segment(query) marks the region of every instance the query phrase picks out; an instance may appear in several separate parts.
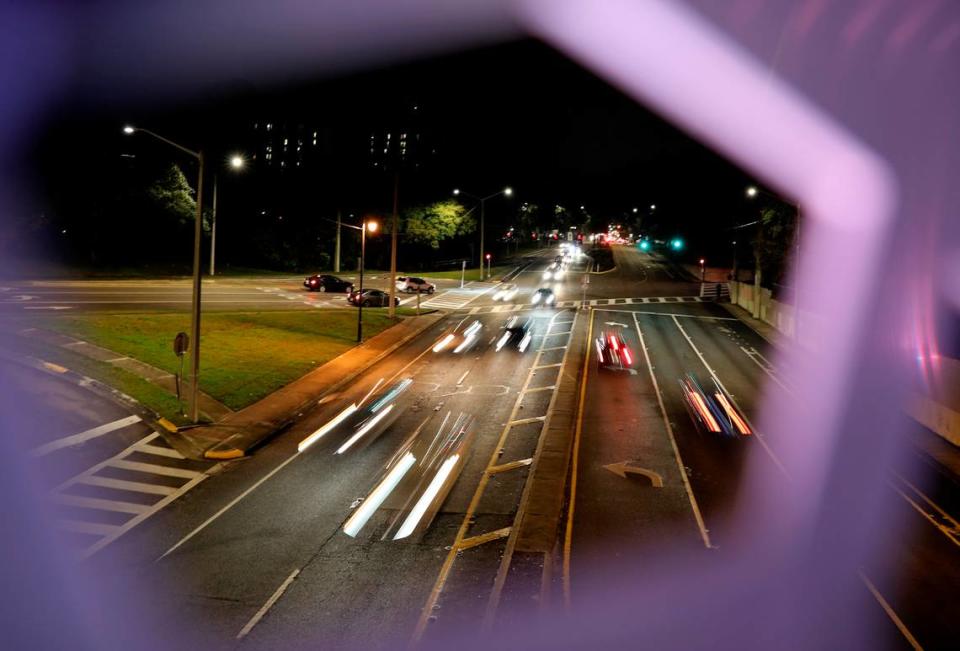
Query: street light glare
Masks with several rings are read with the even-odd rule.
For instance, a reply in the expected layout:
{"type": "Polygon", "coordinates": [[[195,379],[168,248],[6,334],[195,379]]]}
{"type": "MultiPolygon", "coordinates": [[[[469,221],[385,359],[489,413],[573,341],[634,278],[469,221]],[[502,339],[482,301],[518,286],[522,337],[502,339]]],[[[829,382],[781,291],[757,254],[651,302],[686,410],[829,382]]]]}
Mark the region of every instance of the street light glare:
{"type": "Polygon", "coordinates": [[[460,190],[458,188],[454,188],[452,193],[455,197],[456,196],[460,194],[460,190]]]}
{"type": "Polygon", "coordinates": [[[650,207],[651,210],[655,210],[656,209],[656,205],[655,204],[651,204],[650,207]]]}
{"type": "Polygon", "coordinates": [[[510,187],[506,187],[503,192],[504,192],[505,196],[512,196],[513,192],[512,188],[510,187]]]}
{"type": "Polygon", "coordinates": [[[243,167],[245,163],[245,161],[243,157],[239,155],[233,155],[230,159],[230,166],[234,169],[239,169],[243,167]]]}
{"type": "Polygon", "coordinates": [[[758,194],[758,189],[754,186],[749,186],[746,190],[746,195],[749,197],[754,197],[758,194]]]}
{"type": "Polygon", "coordinates": [[[123,133],[129,135],[134,133],[135,132],[135,128],[133,126],[129,125],[125,125],[123,128],[123,133]]]}
{"type": "Polygon", "coordinates": [[[371,221],[366,223],[366,227],[369,232],[374,233],[378,230],[379,224],[375,221],[371,221]]]}

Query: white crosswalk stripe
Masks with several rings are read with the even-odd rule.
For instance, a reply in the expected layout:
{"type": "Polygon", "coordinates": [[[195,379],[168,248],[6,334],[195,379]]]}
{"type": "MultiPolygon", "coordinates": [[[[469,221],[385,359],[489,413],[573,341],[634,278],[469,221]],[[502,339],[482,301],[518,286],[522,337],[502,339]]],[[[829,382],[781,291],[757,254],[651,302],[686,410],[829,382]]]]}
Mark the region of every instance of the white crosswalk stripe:
{"type": "Polygon", "coordinates": [[[186,493],[214,472],[212,464],[187,460],[177,451],[166,444],[157,432],[153,432],[122,451],[64,482],[50,492],[50,499],[65,515],[55,523],[62,530],[79,536],[79,553],[82,558],[88,557],[106,546],[186,493]]]}
{"type": "MultiPolygon", "coordinates": [[[[708,302],[698,296],[682,296],[678,297],[653,297],[594,299],[586,301],[558,301],[555,308],[569,308],[581,305],[595,307],[616,305],[639,304],[668,304],[685,303],[708,302]]],[[[524,303],[508,304],[475,306],[469,309],[468,314],[481,314],[511,312],[542,307],[524,303]]]]}
{"type": "Polygon", "coordinates": [[[460,309],[489,291],[498,286],[498,283],[493,283],[474,281],[468,283],[462,288],[452,289],[435,296],[421,303],[421,307],[428,308],[455,309],[460,309]]]}

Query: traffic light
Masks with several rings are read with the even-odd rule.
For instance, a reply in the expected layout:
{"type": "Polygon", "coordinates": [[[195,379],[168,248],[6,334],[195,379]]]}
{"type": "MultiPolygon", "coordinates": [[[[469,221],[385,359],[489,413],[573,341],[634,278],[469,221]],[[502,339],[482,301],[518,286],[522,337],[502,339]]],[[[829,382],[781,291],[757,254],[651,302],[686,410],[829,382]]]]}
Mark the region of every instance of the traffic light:
{"type": "Polygon", "coordinates": [[[673,238],[670,243],[671,249],[675,251],[679,251],[683,249],[684,243],[681,238],[673,238]]]}
{"type": "Polygon", "coordinates": [[[639,243],[639,247],[641,251],[648,251],[650,248],[650,242],[647,240],[641,240],[639,243]]]}

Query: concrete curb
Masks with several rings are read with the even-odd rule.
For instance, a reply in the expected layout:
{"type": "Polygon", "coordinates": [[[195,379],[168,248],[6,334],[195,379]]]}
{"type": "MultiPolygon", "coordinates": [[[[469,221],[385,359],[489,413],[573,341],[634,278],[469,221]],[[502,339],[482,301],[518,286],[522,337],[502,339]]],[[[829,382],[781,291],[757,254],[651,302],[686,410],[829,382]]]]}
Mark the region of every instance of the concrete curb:
{"type": "MultiPolygon", "coordinates": [[[[317,401],[339,390],[391,354],[408,343],[447,316],[445,312],[407,318],[418,318],[424,320],[415,329],[368,361],[317,393],[302,401],[294,408],[272,421],[260,421],[257,425],[231,435],[207,448],[203,454],[204,458],[215,460],[229,460],[243,457],[262,444],[294,423],[301,414],[315,405],[317,401]]],[[[351,349],[326,364],[330,364],[356,349],[351,349]]],[[[402,324],[398,324],[376,336],[381,336],[402,324]]]]}
{"type": "Polygon", "coordinates": [[[136,399],[100,381],[57,364],[29,356],[18,356],[0,351],[0,357],[12,363],[18,364],[67,381],[100,397],[110,401],[140,417],[143,422],[163,436],[170,445],[190,458],[200,458],[195,450],[184,449],[183,442],[170,436],[178,432],[177,426],[140,403],[136,399]]]}

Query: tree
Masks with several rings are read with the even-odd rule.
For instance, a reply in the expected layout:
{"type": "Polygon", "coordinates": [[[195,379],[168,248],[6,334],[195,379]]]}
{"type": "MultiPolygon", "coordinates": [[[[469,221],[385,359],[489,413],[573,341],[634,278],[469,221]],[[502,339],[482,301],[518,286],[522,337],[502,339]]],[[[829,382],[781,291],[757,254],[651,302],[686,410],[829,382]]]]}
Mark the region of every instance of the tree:
{"type": "Polygon", "coordinates": [[[762,208],[753,244],[755,269],[754,280],[756,298],[754,302],[754,317],[759,318],[759,295],[764,274],[771,279],[773,284],[778,284],[786,268],[786,263],[793,241],[797,215],[796,210],[790,205],[778,201],[769,203],[762,208]]]}
{"type": "Polygon", "coordinates": [[[476,229],[476,220],[459,202],[452,200],[444,200],[432,204],[410,208],[403,213],[402,233],[408,242],[426,245],[433,249],[438,249],[442,241],[471,233],[476,229]]]}
{"type": "Polygon", "coordinates": [[[194,192],[183,173],[177,165],[172,164],[148,190],[148,195],[158,208],[170,218],[176,219],[181,226],[191,222],[195,219],[196,207],[194,192]]]}

